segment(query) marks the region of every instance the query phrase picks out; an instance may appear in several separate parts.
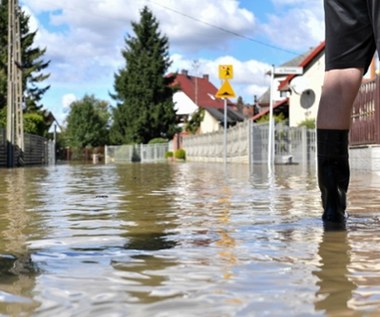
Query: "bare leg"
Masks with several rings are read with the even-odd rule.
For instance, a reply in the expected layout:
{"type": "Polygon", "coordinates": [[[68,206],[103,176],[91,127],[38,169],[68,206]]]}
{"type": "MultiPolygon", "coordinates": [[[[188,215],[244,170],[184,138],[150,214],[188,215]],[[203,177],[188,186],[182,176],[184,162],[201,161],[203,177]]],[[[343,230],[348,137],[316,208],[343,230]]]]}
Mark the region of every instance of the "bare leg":
{"type": "Polygon", "coordinates": [[[349,130],[351,122],[352,107],[362,81],[363,69],[355,68],[345,69],[331,70],[326,72],[325,75],[321,98],[317,118],[317,128],[320,129],[345,130],[349,130]]]}

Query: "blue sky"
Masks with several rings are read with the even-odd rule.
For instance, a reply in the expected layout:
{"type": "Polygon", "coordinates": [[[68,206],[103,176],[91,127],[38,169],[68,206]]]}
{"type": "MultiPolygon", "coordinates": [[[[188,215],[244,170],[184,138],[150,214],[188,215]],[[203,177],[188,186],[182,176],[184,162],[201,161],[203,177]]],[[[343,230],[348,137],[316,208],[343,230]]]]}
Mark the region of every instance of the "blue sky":
{"type": "Polygon", "coordinates": [[[212,82],[218,87],[220,83],[218,77],[218,64],[232,64],[234,68],[234,78],[230,82],[237,95],[243,97],[246,102],[252,102],[254,95],[260,95],[269,87],[269,79],[266,73],[272,64],[279,65],[317,45],[324,39],[323,0],[189,0],[185,1],[169,0],[19,0],[23,8],[31,17],[30,24],[32,30],[38,29],[36,45],[47,48],[46,59],[52,60],[48,71],[52,74],[48,81],[51,87],[42,101],[45,108],[53,112],[59,121],[63,124],[71,102],[80,99],[86,94],[91,94],[100,99],[114,103],[109,94],[113,89],[114,74],[125,64],[120,52],[124,45],[124,37],[128,34],[133,35],[130,22],[139,20],[139,12],[144,5],[148,5],[158,20],[162,33],[169,37],[170,45],[170,53],[173,62],[170,71],[188,70],[190,74],[198,75],[209,74],[212,82]]]}

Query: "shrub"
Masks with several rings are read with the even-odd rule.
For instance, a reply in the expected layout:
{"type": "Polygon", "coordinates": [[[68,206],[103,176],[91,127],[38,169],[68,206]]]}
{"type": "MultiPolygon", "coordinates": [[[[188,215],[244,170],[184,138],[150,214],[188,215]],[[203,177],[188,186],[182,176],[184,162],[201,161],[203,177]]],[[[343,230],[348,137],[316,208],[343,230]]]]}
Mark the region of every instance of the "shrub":
{"type": "Polygon", "coordinates": [[[315,119],[305,119],[305,120],[299,123],[298,126],[299,127],[305,126],[306,128],[311,129],[315,129],[316,125],[315,119]]]}
{"type": "Polygon", "coordinates": [[[168,140],[163,138],[153,138],[155,139],[151,139],[148,143],[149,144],[157,144],[168,143],[168,140]]]}
{"type": "Polygon", "coordinates": [[[181,159],[185,160],[186,158],[186,153],[184,149],[179,149],[175,151],[174,155],[176,159],[181,159]]]}
{"type": "Polygon", "coordinates": [[[173,158],[173,154],[174,155],[172,151],[168,151],[165,153],[165,157],[166,159],[169,158],[173,158]]]}

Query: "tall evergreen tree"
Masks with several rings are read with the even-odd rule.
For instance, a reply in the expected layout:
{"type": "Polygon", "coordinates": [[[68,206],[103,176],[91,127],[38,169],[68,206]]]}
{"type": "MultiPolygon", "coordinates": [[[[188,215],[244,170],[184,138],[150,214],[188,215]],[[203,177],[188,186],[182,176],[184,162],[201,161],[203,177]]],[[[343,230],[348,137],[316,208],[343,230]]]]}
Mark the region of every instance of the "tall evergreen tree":
{"type": "MultiPolygon", "coordinates": [[[[23,87],[27,112],[34,112],[42,108],[40,104],[43,95],[50,87],[41,84],[51,75],[44,73],[50,62],[43,59],[46,49],[42,49],[33,45],[37,31],[31,32],[29,28],[29,17],[24,12],[20,10],[21,49],[21,53],[23,74],[23,87]]],[[[8,0],[2,0],[0,6],[0,109],[6,106],[7,90],[7,62],[8,58],[7,54],[8,40],[8,0]]]]}
{"type": "Polygon", "coordinates": [[[113,112],[113,124],[110,131],[111,141],[116,144],[127,143],[147,143],[152,139],[158,137],[172,138],[176,130],[176,115],[172,99],[173,91],[171,84],[174,78],[165,76],[171,63],[168,50],[169,46],[168,38],[160,33],[159,24],[147,6],[141,12],[139,23],[133,22],[132,25],[135,36],[128,35],[125,39],[126,48],[121,52],[127,65],[115,75],[114,89],[116,93],[112,96],[118,103],[113,112]]]}

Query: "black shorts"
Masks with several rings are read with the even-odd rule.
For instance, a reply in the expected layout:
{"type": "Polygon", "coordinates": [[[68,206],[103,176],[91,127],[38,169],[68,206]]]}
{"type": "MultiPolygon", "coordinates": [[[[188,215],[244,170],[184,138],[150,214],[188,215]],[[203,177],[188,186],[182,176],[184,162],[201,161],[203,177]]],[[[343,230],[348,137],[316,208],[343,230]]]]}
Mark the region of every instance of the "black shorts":
{"type": "Polygon", "coordinates": [[[324,0],[326,33],[326,48],[325,52],[326,64],[326,70],[349,68],[363,68],[366,73],[376,50],[380,51],[380,0],[324,0]]]}

